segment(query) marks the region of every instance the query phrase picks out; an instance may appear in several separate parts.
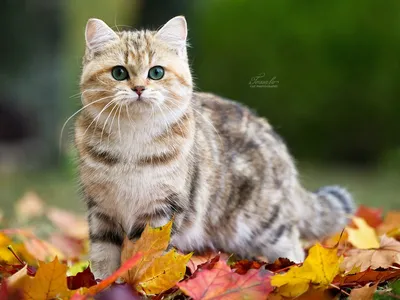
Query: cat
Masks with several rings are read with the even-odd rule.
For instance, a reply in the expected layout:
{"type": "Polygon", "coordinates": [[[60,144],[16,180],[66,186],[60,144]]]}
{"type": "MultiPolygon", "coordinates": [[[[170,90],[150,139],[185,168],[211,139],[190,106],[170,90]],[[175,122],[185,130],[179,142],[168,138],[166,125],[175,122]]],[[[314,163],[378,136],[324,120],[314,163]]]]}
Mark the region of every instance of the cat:
{"type": "Polygon", "coordinates": [[[244,257],[265,256],[270,262],[281,256],[297,262],[305,260],[301,239],[310,240],[320,239],[343,228],[354,211],[352,196],[343,188],[336,186],[323,187],[315,192],[308,192],[300,185],[296,168],[284,142],[265,119],[256,115],[243,105],[211,94],[194,92],[192,78],[187,55],[187,24],[184,17],[179,16],[170,20],[158,31],[141,30],[115,32],[100,19],[89,19],[86,28],[86,48],[80,85],[84,105],[75,125],[75,144],[79,154],[80,181],[87,206],[91,245],[90,258],[95,278],[105,278],[120,266],[121,243],[126,235],[132,240],[138,239],[146,224],[161,226],[174,217],[171,244],[183,252],[194,251],[218,250],[244,257]]]}

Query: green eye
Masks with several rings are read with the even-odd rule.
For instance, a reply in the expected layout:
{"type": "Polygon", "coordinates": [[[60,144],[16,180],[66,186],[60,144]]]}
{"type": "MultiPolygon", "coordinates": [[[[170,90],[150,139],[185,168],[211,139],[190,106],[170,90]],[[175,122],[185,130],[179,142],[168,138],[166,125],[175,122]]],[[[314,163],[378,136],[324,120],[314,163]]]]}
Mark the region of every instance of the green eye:
{"type": "Polygon", "coordinates": [[[112,75],[115,80],[121,81],[125,80],[129,78],[129,76],[128,72],[125,67],[121,66],[115,66],[112,70],[112,75]]]}
{"type": "Polygon", "coordinates": [[[159,66],[155,66],[150,69],[148,75],[149,78],[155,80],[159,80],[164,77],[165,72],[163,67],[159,66]]]}

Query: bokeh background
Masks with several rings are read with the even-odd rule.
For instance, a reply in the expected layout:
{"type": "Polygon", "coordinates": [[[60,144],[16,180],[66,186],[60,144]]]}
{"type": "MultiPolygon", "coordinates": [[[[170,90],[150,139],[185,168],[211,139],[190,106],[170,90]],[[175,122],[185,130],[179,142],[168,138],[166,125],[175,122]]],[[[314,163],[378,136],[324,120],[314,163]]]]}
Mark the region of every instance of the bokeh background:
{"type": "Polygon", "coordinates": [[[169,0],[51,0],[3,0],[0,5],[1,50],[0,57],[0,206],[4,213],[10,213],[15,201],[27,190],[36,191],[47,203],[78,211],[84,210],[79,198],[72,140],[73,118],[67,125],[59,147],[60,132],[63,122],[80,107],[79,80],[81,57],[84,51],[84,30],[87,19],[91,17],[101,18],[116,30],[131,28],[149,28],[156,29],[175,15],[185,15],[189,24],[190,58],[198,91],[210,91],[242,102],[250,106],[261,115],[265,115],[287,142],[297,162],[303,182],[310,190],[326,184],[340,184],[347,187],[355,196],[357,202],[390,209],[400,207],[400,11],[400,2],[396,0],[381,2],[373,0],[299,1],[265,0],[169,0]],[[258,75],[265,84],[253,84],[258,75]]]}

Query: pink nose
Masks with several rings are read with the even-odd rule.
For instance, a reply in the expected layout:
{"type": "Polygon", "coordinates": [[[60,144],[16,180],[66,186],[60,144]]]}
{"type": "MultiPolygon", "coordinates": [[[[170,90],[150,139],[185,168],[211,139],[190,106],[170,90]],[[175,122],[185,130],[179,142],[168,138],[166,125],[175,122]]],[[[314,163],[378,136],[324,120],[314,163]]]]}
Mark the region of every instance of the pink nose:
{"type": "Polygon", "coordinates": [[[143,86],[136,86],[133,88],[133,92],[134,90],[138,95],[139,96],[142,94],[145,89],[145,87],[143,86]]]}

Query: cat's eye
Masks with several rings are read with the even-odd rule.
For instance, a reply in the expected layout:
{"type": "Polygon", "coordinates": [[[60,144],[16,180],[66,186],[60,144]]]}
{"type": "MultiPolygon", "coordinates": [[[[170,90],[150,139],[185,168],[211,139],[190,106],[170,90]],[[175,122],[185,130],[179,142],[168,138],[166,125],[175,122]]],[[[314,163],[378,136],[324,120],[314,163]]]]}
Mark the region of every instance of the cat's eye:
{"type": "Polygon", "coordinates": [[[129,78],[129,76],[128,72],[125,67],[121,66],[115,66],[112,70],[112,75],[115,80],[121,81],[125,80],[129,78]]]}
{"type": "Polygon", "coordinates": [[[149,78],[154,80],[158,80],[162,79],[165,73],[165,71],[163,67],[159,66],[155,66],[150,69],[148,75],[149,78]]]}

